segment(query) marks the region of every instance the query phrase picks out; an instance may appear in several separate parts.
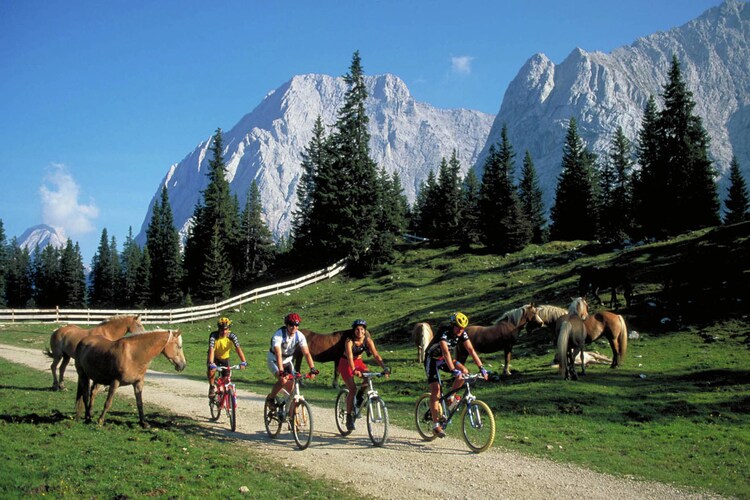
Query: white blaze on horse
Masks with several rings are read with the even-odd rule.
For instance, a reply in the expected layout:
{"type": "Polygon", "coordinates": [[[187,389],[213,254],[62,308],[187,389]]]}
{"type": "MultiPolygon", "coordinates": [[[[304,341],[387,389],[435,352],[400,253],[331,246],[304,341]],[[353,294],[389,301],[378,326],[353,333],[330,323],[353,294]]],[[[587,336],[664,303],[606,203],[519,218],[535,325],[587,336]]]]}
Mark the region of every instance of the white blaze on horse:
{"type": "Polygon", "coordinates": [[[100,385],[109,385],[108,396],[98,422],[101,426],[111,405],[118,387],[122,385],[133,385],[141,427],[148,428],[143,411],[142,394],[146,372],[152,360],[161,353],[174,365],[176,371],[182,371],[187,364],[182,347],[182,337],[179,330],[157,330],[119,339],[115,341],[97,335],[87,337],[81,340],[75,352],[76,367],[78,374],[78,387],[76,401],[76,418],[80,418],[82,412],[85,408],[85,417],[87,422],[91,420],[93,402],[100,385]]]}
{"type": "Polygon", "coordinates": [[[417,359],[420,363],[424,363],[426,349],[430,342],[433,338],[434,334],[429,323],[425,322],[421,322],[416,324],[412,332],[411,341],[417,348],[417,359]]]}
{"type": "Polygon", "coordinates": [[[84,329],[74,325],[67,325],[57,328],[51,335],[49,348],[44,351],[46,356],[54,358],[50,367],[53,377],[53,390],[64,390],[64,372],[71,358],[75,359],[74,354],[79,343],[83,339],[92,335],[99,335],[111,340],[116,340],[122,338],[128,333],[142,333],[146,331],[141,322],[139,315],[118,315],[107,319],[90,329],[84,329]],[[57,369],[58,363],[60,363],[58,378],[57,369]]]}

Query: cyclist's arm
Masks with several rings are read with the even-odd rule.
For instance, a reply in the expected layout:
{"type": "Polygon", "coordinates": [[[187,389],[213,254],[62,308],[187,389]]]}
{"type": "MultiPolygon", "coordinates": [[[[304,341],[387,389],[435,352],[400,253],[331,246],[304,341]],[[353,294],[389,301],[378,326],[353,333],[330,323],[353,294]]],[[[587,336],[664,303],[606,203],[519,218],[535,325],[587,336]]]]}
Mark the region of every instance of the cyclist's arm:
{"type": "Polygon", "coordinates": [[[207,360],[207,364],[209,364],[209,365],[214,363],[214,355],[215,351],[214,347],[210,347],[208,351],[207,360]]]}
{"type": "Polygon", "coordinates": [[[385,364],[382,358],[379,354],[376,348],[373,340],[369,337],[365,340],[368,344],[369,350],[373,357],[382,369],[385,370],[385,364]]]}
{"type": "Polygon", "coordinates": [[[451,355],[450,350],[446,341],[444,340],[440,340],[440,345],[442,354],[445,361],[451,371],[455,370],[457,368],[451,355]]]}
{"type": "Polygon", "coordinates": [[[238,355],[241,361],[241,362],[246,363],[246,358],[242,349],[240,346],[237,346],[236,349],[238,355]]]}
{"type": "Polygon", "coordinates": [[[355,367],[353,355],[353,342],[350,338],[345,341],[345,354],[348,361],[349,366],[352,373],[355,371],[355,367]]]}
{"type": "Polygon", "coordinates": [[[311,354],[307,345],[300,345],[300,346],[305,357],[308,365],[311,371],[315,369],[314,364],[314,362],[311,354]]]}
{"type": "MultiPolygon", "coordinates": [[[[482,369],[482,363],[478,355],[474,349],[472,344],[470,340],[466,340],[464,343],[464,346],[469,354],[470,354],[475,363],[478,368],[482,369]]],[[[464,367],[464,373],[468,373],[468,369],[464,367]]]]}
{"type": "Polygon", "coordinates": [[[276,363],[279,370],[278,374],[280,378],[284,371],[283,360],[282,356],[281,347],[279,346],[274,346],[274,350],[276,357],[277,361],[276,363]]]}

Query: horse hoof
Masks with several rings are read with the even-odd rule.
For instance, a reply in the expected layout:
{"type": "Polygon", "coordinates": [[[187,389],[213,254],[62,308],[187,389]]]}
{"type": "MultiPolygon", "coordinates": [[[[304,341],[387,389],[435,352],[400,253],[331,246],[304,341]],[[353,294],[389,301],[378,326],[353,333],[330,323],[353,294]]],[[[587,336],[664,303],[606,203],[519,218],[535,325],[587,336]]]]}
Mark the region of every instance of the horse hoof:
{"type": "Polygon", "coordinates": [[[140,424],[143,429],[150,429],[150,425],[149,424],[145,422],[141,422],[140,424]]]}

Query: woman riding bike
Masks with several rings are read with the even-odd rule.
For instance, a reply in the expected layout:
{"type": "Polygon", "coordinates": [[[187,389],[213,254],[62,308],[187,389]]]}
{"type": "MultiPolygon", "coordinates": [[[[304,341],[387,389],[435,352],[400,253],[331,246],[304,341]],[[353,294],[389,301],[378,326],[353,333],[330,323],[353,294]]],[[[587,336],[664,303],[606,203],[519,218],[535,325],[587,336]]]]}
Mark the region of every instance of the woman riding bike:
{"type": "Polygon", "coordinates": [[[230,367],[230,360],[231,348],[235,349],[241,361],[240,368],[244,370],[247,365],[246,359],[236,335],[229,330],[232,322],[228,317],[221,317],[217,323],[217,331],[212,332],[209,337],[209,341],[207,357],[207,376],[209,384],[209,397],[215,396],[215,388],[214,384],[217,368],[219,366],[230,367]]]}

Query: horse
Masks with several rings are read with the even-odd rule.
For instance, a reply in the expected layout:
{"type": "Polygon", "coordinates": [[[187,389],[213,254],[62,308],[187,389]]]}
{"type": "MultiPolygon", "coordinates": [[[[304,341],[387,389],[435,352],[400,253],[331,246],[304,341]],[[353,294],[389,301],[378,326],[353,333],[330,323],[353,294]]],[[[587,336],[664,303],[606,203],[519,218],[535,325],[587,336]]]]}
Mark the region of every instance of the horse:
{"type": "Polygon", "coordinates": [[[142,333],[146,331],[141,322],[139,315],[118,315],[107,319],[90,329],[84,329],[74,325],[67,325],[57,328],[51,335],[49,348],[44,351],[45,355],[53,359],[50,367],[53,377],[53,390],[65,390],[63,379],[65,370],[70,360],[74,355],[77,346],[82,339],[92,335],[101,335],[111,340],[116,340],[123,337],[128,333],[142,333]],[[57,366],[59,362],[59,378],[57,374],[57,366]]]}
{"type": "Polygon", "coordinates": [[[430,342],[433,338],[434,334],[429,323],[425,322],[421,322],[416,324],[412,332],[411,340],[417,346],[417,359],[420,363],[424,363],[425,355],[425,351],[430,342]]]}
{"type": "Polygon", "coordinates": [[[568,313],[566,309],[552,305],[546,304],[537,306],[537,312],[540,319],[541,319],[544,324],[540,325],[536,322],[528,322],[526,325],[526,332],[531,333],[538,329],[548,327],[551,331],[551,339],[552,343],[556,343],[555,328],[558,319],[568,313]]]}
{"type": "Polygon", "coordinates": [[[632,296],[632,286],[624,269],[612,266],[607,268],[601,267],[593,267],[585,268],[580,272],[579,289],[579,294],[583,297],[589,297],[598,305],[603,305],[599,294],[599,290],[605,290],[608,288],[612,291],[609,304],[609,308],[616,308],[620,305],[617,299],[617,289],[621,287],[623,290],[626,306],[630,307],[632,296]]]}
{"type": "Polygon", "coordinates": [[[114,341],[98,335],[89,336],[81,340],[76,349],[74,358],[78,377],[78,384],[76,402],[76,419],[80,418],[82,410],[85,409],[85,420],[90,423],[93,402],[100,385],[109,385],[109,392],[102,412],[98,420],[99,425],[103,424],[105,416],[111,405],[118,387],[122,385],[133,385],[138,411],[140,424],[144,429],[149,427],[144,418],[142,394],[146,372],[152,360],[161,353],[172,363],[177,371],[182,371],[187,364],[182,347],[182,338],[180,330],[157,330],[122,338],[114,341]]]}
{"type": "Polygon", "coordinates": [[[612,359],[611,368],[615,368],[622,365],[625,356],[627,351],[628,339],[628,333],[624,318],[620,315],[607,311],[601,311],[589,316],[584,322],[586,329],[586,344],[589,344],[599,338],[603,335],[608,340],[612,350],[612,359]]]}
{"type": "MultiPolygon", "coordinates": [[[[505,361],[503,375],[510,375],[509,365],[513,346],[517,343],[520,329],[529,322],[543,323],[537,312],[536,306],[532,303],[506,312],[491,326],[467,326],[466,332],[474,348],[477,353],[490,353],[503,350],[505,355],[505,361]]],[[[456,359],[463,364],[468,357],[468,353],[461,342],[456,348],[456,359]]]]}
{"type": "MultiPolygon", "coordinates": [[[[337,331],[330,334],[321,334],[305,329],[300,329],[300,332],[305,336],[310,353],[314,361],[319,362],[334,362],[334,369],[332,383],[332,387],[336,387],[338,375],[337,366],[338,361],[344,354],[344,346],[347,335],[351,333],[351,329],[347,330],[337,331]]],[[[297,349],[293,356],[295,370],[299,371],[303,355],[300,349],[297,349]]],[[[369,336],[369,330],[365,333],[369,336]]]]}
{"type": "Polygon", "coordinates": [[[557,349],[557,355],[559,362],[559,373],[566,379],[578,380],[574,362],[576,357],[580,352],[581,362],[581,375],[585,376],[584,348],[586,341],[587,330],[584,322],[588,317],[588,313],[587,304],[584,298],[578,297],[572,301],[569,307],[567,315],[560,318],[557,325],[558,334],[557,349]]]}

